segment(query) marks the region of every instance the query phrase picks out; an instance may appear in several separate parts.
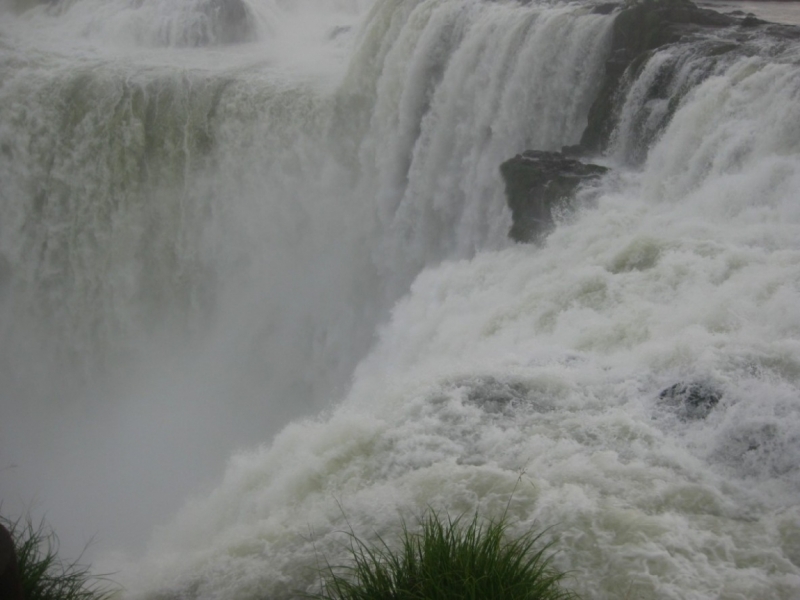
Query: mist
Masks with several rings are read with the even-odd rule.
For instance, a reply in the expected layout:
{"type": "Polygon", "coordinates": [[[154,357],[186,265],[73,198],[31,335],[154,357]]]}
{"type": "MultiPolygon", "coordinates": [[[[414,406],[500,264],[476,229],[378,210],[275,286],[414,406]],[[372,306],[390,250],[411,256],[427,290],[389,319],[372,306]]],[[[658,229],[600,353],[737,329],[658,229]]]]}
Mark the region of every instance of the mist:
{"type": "Polygon", "coordinates": [[[796,598],[800,592],[800,419],[799,386],[800,90],[797,29],[755,22],[742,15],[693,23],[675,41],[640,54],[615,81],[620,93],[603,96],[619,16],[635,5],[470,0],[232,0],[224,12],[216,0],[72,0],[24,8],[6,0],[0,22],[0,492],[3,514],[45,516],[59,535],[66,556],[83,555],[99,571],[116,571],[129,599],[249,600],[290,598],[319,589],[318,565],[345,560],[347,534],[383,540],[427,510],[508,518],[509,533],[551,527],[559,544],[553,565],[575,575],[568,585],[588,598],[796,598]],[[552,227],[529,245],[508,239],[512,219],[499,166],[526,150],[570,152],[591,128],[608,138],[579,159],[608,169],[554,211],[552,227]],[[690,410],[694,391],[705,394],[703,410],[690,410]]]}
{"type": "Polygon", "coordinates": [[[169,3],[95,3],[88,1],[35,7],[15,18],[6,6],[0,38],[7,55],[0,136],[7,153],[2,163],[3,233],[0,243],[5,266],[0,321],[4,341],[0,355],[0,481],[4,515],[45,518],[58,534],[65,555],[92,561],[114,550],[140,554],[153,530],[171,518],[188,497],[205,491],[220,478],[228,458],[238,450],[266,443],[290,420],[317,412],[342,395],[354,364],[367,349],[378,311],[369,298],[352,302],[353,279],[371,277],[352,263],[350,254],[316,241],[320,234],[347,237],[350,227],[336,202],[346,206],[335,163],[324,181],[307,180],[308,169],[324,169],[326,94],[345,71],[343,59],[361,12],[357,3],[291,3],[289,7],[267,2],[248,3],[254,35],[239,46],[200,48],[189,56],[179,42],[197,32],[192,13],[169,3]],[[243,110],[220,127],[221,144],[210,152],[201,146],[220,102],[238,100],[243,110]],[[224,72],[231,68],[258,71],[262,85],[240,90],[224,72]],[[57,75],[38,53],[42,45],[56,56],[74,72],[57,75]],[[94,138],[115,118],[124,124],[110,139],[94,138]],[[68,117],[71,102],[79,120],[62,129],[52,116],[68,117]],[[269,122],[269,114],[281,112],[290,119],[281,130],[269,122]],[[27,130],[33,120],[42,121],[41,144],[27,130]],[[281,149],[278,137],[295,136],[294,150],[281,149]],[[286,81],[309,91],[299,103],[286,81]],[[323,117],[308,123],[308,111],[322,105],[323,117]],[[186,65],[186,75],[168,73],[171,63],[186,65]],[[80,81],[92,72],[103,73],[87,88],[80,81]],[[325,193],[329,206],[308,203],[325,193]],[[27,64],[27,72],[16,71],[15,57],[27,64]],[[65,102],[59,96],[64,85],[73,89],[65,102]],[[316,223],[307,223],[309,209],[320,215],[316,223]],[[127,161],[115,172],[113,160],[127,161]]]}

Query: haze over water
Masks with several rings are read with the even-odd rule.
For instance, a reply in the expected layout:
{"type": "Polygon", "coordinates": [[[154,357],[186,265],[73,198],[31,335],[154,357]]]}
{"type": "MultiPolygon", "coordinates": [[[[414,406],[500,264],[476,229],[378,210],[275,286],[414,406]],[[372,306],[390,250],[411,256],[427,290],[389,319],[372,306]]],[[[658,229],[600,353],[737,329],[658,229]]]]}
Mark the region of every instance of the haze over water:
{"type": "Polygon", "coordinates": [[[119,569],[129,598],[281,599],[314,587],[321,555],[334,564],[343,549],[341,530],[386,536],[427,507],[497,516],[508,508],[513,529],[552,526],[558,542],[557,566],[575,573],[569,584],[586,598],[795,598],[800,596],[800,72],[800,45],[764,37],[720,58],[706,56],[701,43],[656,51],[632,86],[608,152],[590,159],[612,169],[540,245],[513,244],[499,164],[526,149],[556,150],[579,141],[603,76],[614,15],[594,14],[591,3],[519,3],[475,0],[247,0],[247,41],[223,45],[203,0],[75,0],[20,13],[0,3],[0,496],[4,513],[47,514],[71,554],[96,534],[88,555],[99,568],[119,569]],[[662,393],[678,384],[714,390],[720,401],[702,418],[689,418],[662,393]],[[676,74],[666,97],[654,99],[647,90],[667,72],[676,74]]]}

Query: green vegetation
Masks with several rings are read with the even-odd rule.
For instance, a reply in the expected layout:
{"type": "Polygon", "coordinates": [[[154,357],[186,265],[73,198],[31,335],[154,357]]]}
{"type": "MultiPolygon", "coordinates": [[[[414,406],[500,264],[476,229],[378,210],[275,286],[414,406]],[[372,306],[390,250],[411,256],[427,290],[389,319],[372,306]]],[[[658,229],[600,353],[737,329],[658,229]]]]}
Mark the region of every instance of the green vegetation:
{"type": "Polygon", "coordinates": [[[0,522],[10,533],[14,541],[19,571],[25,600],[108,600],[116,593],[116,588],[105,577],[92,575],[89,567],[79,563],[80,559],[67,563],[58,557],[59,544],[57,536],[42,520],[36,526],[30,517],[24,520],[12,521],[0,516],[0,522]]]}
{"type": "Polygon", "coordinates": [[[400,550],[395,551],[382,539],[375,545],[370,545],[351,534],[350,549],[353,564],[346,566],[327,566],[323,574],[322,593],[311,596],[320,600],[562,600],[577,598],[574,594],[559,587],[565,575],[550,566],[551,556],[546,555],[551,544],[540,545],[541,535],[531,531],[517,538],[508,538],[506,519],[482,523],[476,515],[469,523],[463,524],[461,519],[444,518],[432,511],[421,521],[421,530],[414,534],[403,524],[400,550]]]}

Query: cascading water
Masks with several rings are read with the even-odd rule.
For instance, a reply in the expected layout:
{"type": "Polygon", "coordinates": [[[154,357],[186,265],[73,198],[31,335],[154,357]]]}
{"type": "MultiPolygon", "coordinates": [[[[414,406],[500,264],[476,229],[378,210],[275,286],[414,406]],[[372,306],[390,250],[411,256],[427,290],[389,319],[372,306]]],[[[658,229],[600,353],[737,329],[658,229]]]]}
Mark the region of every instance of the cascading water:
{"type": "Polygon", "coordinates": [[[582,209],[565,216],[543,244],[512,246],[499,164],[526,148],[552,150],[579,142],[603,78],[615,16],[590,4],[527,4],[473,0],[247,2],[226,22],[210,1],[73,2],[0,12],[0,274],[2,310],[0,460],[3,496],[39,490],[58,527],[79,538],[92,526],[136,552],[153,525],[165,523],[186,494],[208,485],[237,446],[270,443],[231,458],[221,484],[191,502],[154,535],[144,558],[121,572],[131,598],[283,598],[317,586],[316,566],[342,556],[342,529],[390,538],[399,520],[430,507],[495,515],[507,510],[513,527],[552,526],[559,539],[556,564],[573,572],[569,585],[588,598],[788,598],[800,595],[800,465],[799,334],[800,45],[751,36],[733,52],[716,51],[731,32],[654,51],[625,84],[605,158],[611,170],[582,209]]]}
{"type": "MultiPolygon", "coordinates": [[[[267,31],[247,46],[151,50],[148,37],[122,36],[115,46],[96,25],[94,4],[77,2],[64,6],[32,9],[18,17],[3,12],[2,121],[0,248],[3,263],[2,382],[4,415],[2,437],[5,475],[26,497],[54,493],[75,499],[62,520],[82,524],[66,535],[86,539],[94,533],[93,513],[114,538],[141,539],[139,522],[171,513],[186,493],[219,468],[236,446],[266,439],[291,417],[311,413],[343,384],[370,338],[373,319],[369,302],[350,303],[358,285],[370,286],[369,253],[361,252],[359,227],[371,220],[355,196],[342,194],[346,182],[325,139],[333,104],[329,80],[349,39],[346,31],[330,42],[322,14],[304,31],[310,55],[326,44],[330,51],[315,62],[292,50],[303,41],[267,31]],[[134,489],[149,488],[147,503],[132,498],[134,489]]],[[[163,3],[118,5],[119,19],[138,34],[141,22],[127,13],[162,8],[163,3]]],[[[287,11],[271,23],[295,31],[306,18],[287,11]]],[[[351,24],[358,14],[338,11],[328,15],[334,24],[351,24]]],[[[256,16],[264,6],[247,7],[256,16]]]]}

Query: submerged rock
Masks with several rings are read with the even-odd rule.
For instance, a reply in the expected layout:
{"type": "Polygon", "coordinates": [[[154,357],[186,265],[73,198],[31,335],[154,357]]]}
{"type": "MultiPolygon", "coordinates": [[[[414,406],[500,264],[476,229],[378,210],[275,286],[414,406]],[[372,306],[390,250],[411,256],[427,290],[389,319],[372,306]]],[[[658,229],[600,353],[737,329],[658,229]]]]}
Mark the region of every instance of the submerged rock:
{"type": "Polygon", "coordinates": [[[533,151],[529,150],[503,163],[500,168],[506,187],[506,194],[508,205],[511,210],[513,223],[508,235],[517,242],[532,242],[544,235],[552,228],[554,221],[554,211],[566,208],[580,185],[596,180],[608,171],[607,167],[583,163],[559,152],[533,151]]]}
{"type": "Polygon", "coordinates": [[[17,563],[16,552],[13,540],[8,530],[0,523],[0,597],[3,600],[23,600],[23,594],[22,585],[17,563]]]}
{"type": "Polygon", "coordinates": [[[722,394],[708,384],[693,382],[689,383],[679,382],[664,390],[658,395],[663,404],[675,410],[679,418],[683,420],[696,420],[706,418],[721,399],[722,394]]]}

